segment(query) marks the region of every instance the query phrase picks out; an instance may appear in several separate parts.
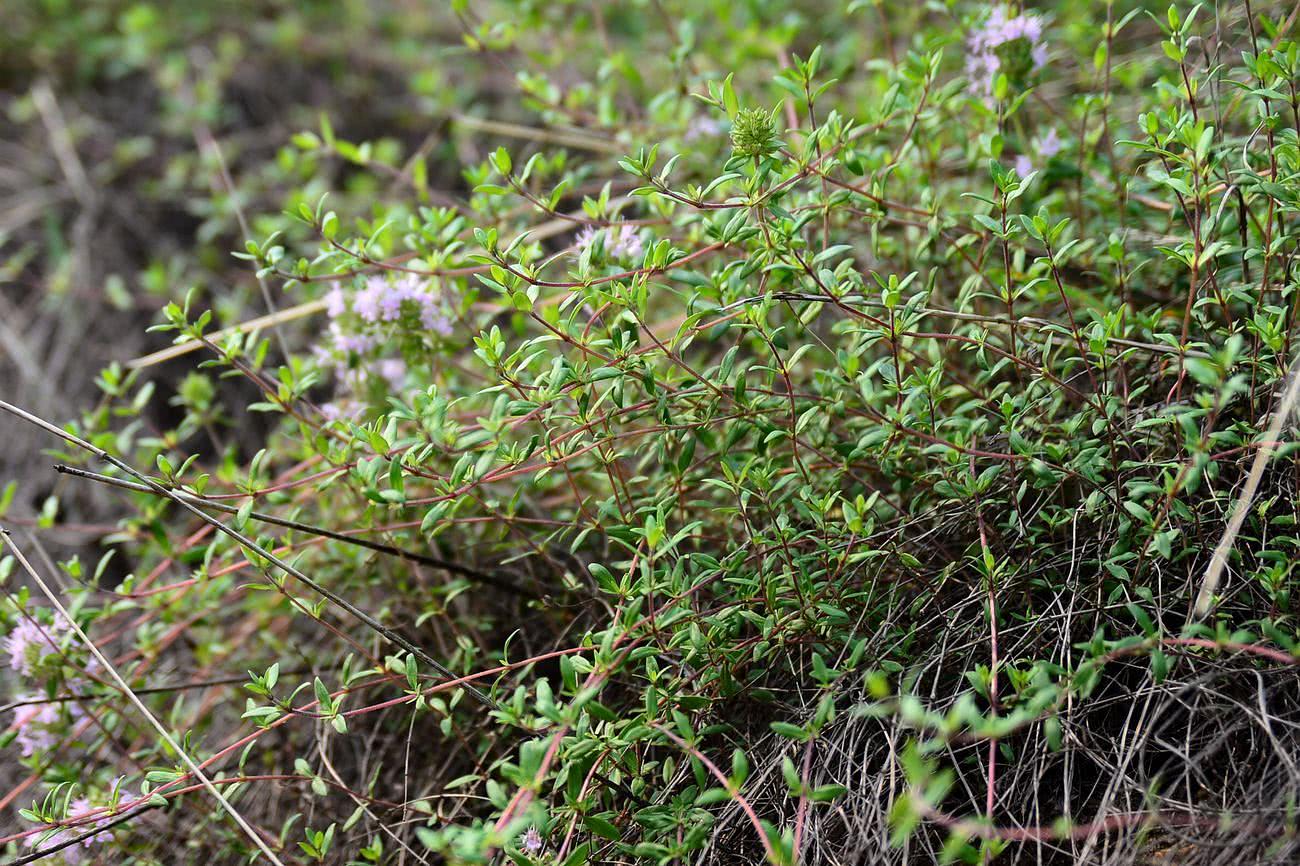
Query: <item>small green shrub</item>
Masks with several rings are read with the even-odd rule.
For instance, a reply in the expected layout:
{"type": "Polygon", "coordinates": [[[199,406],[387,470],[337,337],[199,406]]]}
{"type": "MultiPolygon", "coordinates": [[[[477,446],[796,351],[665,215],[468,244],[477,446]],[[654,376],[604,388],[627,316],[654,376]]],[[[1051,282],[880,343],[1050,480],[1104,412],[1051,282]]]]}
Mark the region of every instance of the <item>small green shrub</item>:
{"type": "Polygon", "coordinates": [[[276,159],[296,184],[237,253],[276,300],[274,323],[249,328],[262,295],[220,321],[203,295],[167,305],[160,325],[194,367],[168,394],[179,421],[150,424],[151,364],[107,369],[100,403],[69,428],[110,459],[52,439],[76,484],[115,483],[132,508],[109,540],[130,553],[131,577],[101,588],[100,567],[65,562],[64,594],[76,619],[172,732],[184,757],[161,741],[40,595],[11,574],[10,643],[29,694],[8,753],[43,786],[10,848],[17,855],[83,834],[124,863],[260,858],[253,836],[285,863],[514,862],[1138,862],[1295,857],[1297,627],[1291,606],[1300,466],[1290,438],[1300,129],[1294,13],[1282,4],[1159,9],[1129,2],[981,8],[978,4],[599,4],[453,3],[459,43],[424,59],[434,65],[472,56],[483,94],[517,88],[509,121],[463,109],[459,179],[400,142],[366,142],[336,116],[296,135],[276,159]],[[339,159],[348,166],[346,195],[326,195],[339,159]],[[211,802],[220,789],[253,833],[211,802]]]}

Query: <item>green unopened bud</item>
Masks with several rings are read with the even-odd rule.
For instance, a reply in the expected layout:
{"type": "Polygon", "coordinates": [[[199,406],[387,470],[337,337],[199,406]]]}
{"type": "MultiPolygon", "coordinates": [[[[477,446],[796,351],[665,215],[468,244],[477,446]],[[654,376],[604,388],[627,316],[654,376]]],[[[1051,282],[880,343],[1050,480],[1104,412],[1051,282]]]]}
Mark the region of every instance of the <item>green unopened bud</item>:
{"type": "Polygon", "coordinates": [[[771,115],[761,109],[743,109],[735,117],[731,133],[731,138],[734,154],[747,157],[759,157],[774,151],[777,147],[775,126],[771,115]]]}

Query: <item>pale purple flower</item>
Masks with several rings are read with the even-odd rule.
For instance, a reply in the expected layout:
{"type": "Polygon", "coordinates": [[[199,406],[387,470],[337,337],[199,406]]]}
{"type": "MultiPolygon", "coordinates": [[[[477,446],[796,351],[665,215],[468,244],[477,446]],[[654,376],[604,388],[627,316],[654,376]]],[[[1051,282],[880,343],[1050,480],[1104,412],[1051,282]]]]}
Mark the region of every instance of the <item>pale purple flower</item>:
{"type": "Polygon", "coordinates": [[[68,624],[60,618],[52,625],[39,624],[26,617],[22,617],[5,640],[5,648],[10,656],[10,667],[28,677],[49,656],[56,653],[58,648],[57,643],[59,636],[68,630],[68,624]]]}
{"type": "Polygon", "coordinates": [[[973,52],[967,56],[965,73],[969,81],[971,90],[978,95],[982,96],[986,101],[990,101],[1000,64],[996,55],[990,52],[973,52]]]}
{"type": "Polygon", "coordinates": [[[968,37],[965,69],[971,91],[987,103],[991,103],[997,77],[1003,70],[1003,62],[998,52],[1001,47],[1018,40],[1024,40],[1028,51],[1029,69],[1007,69],[1008,77],[1042,68],[1048,60],[1047,47],[1043,40],[1043,20],[1032,12],[1009,16],[1006,6],[995,6],[982,24],[968,37]]]}
{"type": "Polygon", "coordinates": [[[452,320],[448,315],[435,308],[426,308],[421,315],[421,320],[424,327],[442,336],[447,337],[451,336],[453,332],[452,320]]]}
{"type": "Polygon", "coordinates": [[[1050,128],[1036,143],[1036,148],[1039,154],[1043,157],[1049,159],[1059,153],[1063,146],[1058,134],[1055,128],[1050,128]]]}
{"type": "MultiPolygon", "coordinates": [[[[46,702],[15,707],[13,726],[17,729],[15,741],[19,746],[22,756],[29,757],[37,751],[45,751],[53,747],[58,740],[51,729],[60,723],[58,705],[51,702],[46,702]]],[[[17,696],[18,701],[41,700],[44,696],[25,694],[17,696]]]]}
{"type": "Polygon", "coordinates": [[[419,316],[421,324],[424,328],[444,336],[449,336],[453,333],[451,317],[436,297],[428,293],[422,293],[416,299],[419,306],[419,316]]]}
{"type": "Polygon", "coordinates": [[[614,240],[614,250],[627,258],[634,259],[641,257],[643,250],[643,242],[632,226],[623,224],[618,227],[617,234],[614,240]]]}
{"type": "Polygon", "coordinates": [[[526,832],[521,835],[519,844],[522,850],[527,853],[535,855],[539,853],[543,850],[545,843],[543,838],[536,826],[530,826],[526,832]]]}
{"type": "Polygon", "coordinates": [[[990,12],[981,29],[972,34],[968,44],[974,51],[986,51],[1022,37],[1031,43],[1038,43],[1042,36],[1043,29],[1041,19],[1031,13],[1024,13],[1008,18],[1008,9],[1003,6],[997,6],[990,12]]]}
{"type": "Polygon", "coordinates": [[[319,407],[326,421],[357,418],[365,410],[353,399],[374,376],[382,379],[395,391],[406,385],[409,371],[401,358],[377,359],[369,357],[389,339],[386,326],[390,323],[413,328],[417,326],[445,337],[453,334],[452,314],[438,286],[415,274],[402,274],[396,277],[372,276],[349,299],[339,289],[326,294],[326,308],[332,318],[327,331],[328,338],[312,349],[320,367],[333,370],[336,383],[335,400],[319,407]]]}
{"type": "Polygon", "coordinates": [[[575,238],[575,244],[579,252],[585,251],[594,243],[598,233],[603,232],[605,253],[614,258],[636,259],[641,256],[643,251],[643,242],[633,226],[623,222],[597,230],[594,226],[585,226],[575,238]]]}
{"type": "MultiPolygon", "coordinates": [[[[64,821],[77,822],[62,826],[49,825],[55,832],[49,835],[36,834],[27,838],[26,845],[31,848],[55,845],[86,834],[79,845],[63,849],[60,853],[67,863],[74,864],[82,862],[84,851],[96,844],[111,841],[112,835],[107,826],[115,816],[103,805],[97,805],[85,797],[79,797],[69,802],[64,821]]],[[[120,791],[120,802],[136,799],[124,791],[120,791]]]]}
{"type": "MultiPolygon", "coordinates": [[[[72,701],[64,704],[68,713],[70,725],[75,725],[87,719],[88,715],[79,701],[72,701]]],[[[75,677],[66,680],[64,684],[80,692],[84,687],[92,685],[88,682],[75,677]]],[[[87,669],[92,667],[87,663],[87,669]]]]}
{"type": "Polygon", "coordinates": [[[353,309],[362,320],[372,323],[379,321],[381,313],[381,304],[387,293],[387,283],[381,277],[368,280],[365,287],[354,296],[353,303],[353,309]]]}
{"type": "Polygon", "coordinates": [[[54,733],[43,727],[37,727],[30,725],[26,725],[17,732],[14,742],[19,746],[20,752],[23,757],[30,757],[39,752],[44,752],[53,748],[57,742],[57,738],[54,733]]]}
{"type": "MultiPolygon", "coordinates": [[[[85,824],[79,825],[75,828],[78,835],[97,829],[110,822],[112,816],[103,811],[103,807],[92,804],[88,798],[82,797],[70,802],[67,812],[67,819],[72,820],[83,818],[97,811],[102,813],[85,824]]],[[[93,843],[111,840],[111,832],[106,829],[84,839],[81,843],[83,847],[90,847],[93,843]]]]}
{"type": "Polygon", "coordinates": [[[327,293],[324,298],[327,314],[331,319],[335,319],[343,315],[347,309],[347,302],[346,295],[342,289],[336,286],[327,293]]]}
{"type": "Polygon", "coordinates": [[[400,358],[384,359],[378,362],[377,369],[379,376],[385,380],[392,389],[397,390],[401,388],[405,381],[407,373],[407,364],[400,358]]]}
{"type": "Polygon", "coordinates": [[[364,406],[348,396],[344,395],[338,397],[332,401],[322,404],[318,407],[323,418],[329,423],[337,420],[356,421],[363,415],[365,410],[364,406]]]}
{"type": "Polygon", "coordinates": [[[451,333],[450,320],[437,294],[412,273],[391,282],[382,277],[372,277],[353,299],[353,310],[366,323],[394,322],[400,320],[404,313],[414,313],[424,328],[446,336],[451,333]]]}
{"type": "Polygon", "coordinates": [[[389,290],[380,296],[378,303],[381,318],[385,321],[395,321],[401,317],[403,303],[408,300],[409,294],[404,284],[399,284],[389,287],[389,290]]]}
{"type": "Polygon", "coordinates": [[[1014,162],[1014,169],[1017,175],[1023,178],[1029,175],[1035,169],[1031,160],[1027,155],[1022,154],[1015,157],[1014,162]]]}
{"type": "Polygon", "coordinates": [[[428,296],[423,290],[417,278],[412,275],[406,275],[391,283],[381,280],[377,281],[385,288],[379,300],[379,305],[381,317],[384,321],[397,321],[401,316],[404,304],[409,301],[420,304],[422,296],[428,296]]]}
{"type": "Polygon", "coordinates": [[[331,324],[330,333],[334,347],[338,351],[344,354],[354,353],[363,354],[376,347],[378,340],[368,335],[347,334],[336,324],[331,324]]]}

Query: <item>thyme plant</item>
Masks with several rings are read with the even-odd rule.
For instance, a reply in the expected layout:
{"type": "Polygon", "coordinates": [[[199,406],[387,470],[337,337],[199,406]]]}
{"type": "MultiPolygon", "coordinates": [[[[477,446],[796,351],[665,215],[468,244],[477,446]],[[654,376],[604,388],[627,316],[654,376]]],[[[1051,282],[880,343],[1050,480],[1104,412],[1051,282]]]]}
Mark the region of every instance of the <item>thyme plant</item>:
{"type": "Polygon", "coordinates": [[[100,400],[62,429],[5,401],[4,425],[41,425],[66,488],[105,484],[121,505],[109,543],[130,565],[120,583],[78,556],[53,571],[27,533],[10,535],[4,619],[16,690],[4,761],[22,768],[4,805],[26,805],[0,841],[20,863],[37,854],[118,862],[521,863],[1188,862],[1286,862],[1297,855],[1297,625],[1292,605],[1300,470],[1294,442],[1300,55],[1290,3],[915,4],[459,3],[407,73],[464,62],[478,70],[456,112],[457,169],[328,114],[287,141],[275,158],[292,183],[251,220],[237,250],[247,289],[233,309],[215,288],[176,293],[154,327],[159,353],[103,371],[100,400]],[[160,738],[110,671],[172,732],[160,738]]]}

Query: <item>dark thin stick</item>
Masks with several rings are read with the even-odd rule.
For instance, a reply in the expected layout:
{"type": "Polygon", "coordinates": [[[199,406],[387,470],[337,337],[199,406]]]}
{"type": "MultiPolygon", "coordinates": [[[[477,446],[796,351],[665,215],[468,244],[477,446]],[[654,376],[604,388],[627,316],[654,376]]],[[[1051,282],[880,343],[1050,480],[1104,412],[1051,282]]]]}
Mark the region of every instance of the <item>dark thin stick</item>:
{"type": "MultiPolygon", "coordinates": [[[[491,574],[442,558],[418,553],[357,536],[350,535],[284,518],[264,512],[251,511],[247,516],[255,520],[365,548],[443,570],[517,595],[541,599],[541,594],[491,574]]],[[[127,490],[158,495],[154,489],[146,485],[57,463],[54,467],[56,472],[90,480],[127,490]]],[[[176,497],[192,504],[230,514],[238,514],[239,508],[168,487],[176,497]]]]}

